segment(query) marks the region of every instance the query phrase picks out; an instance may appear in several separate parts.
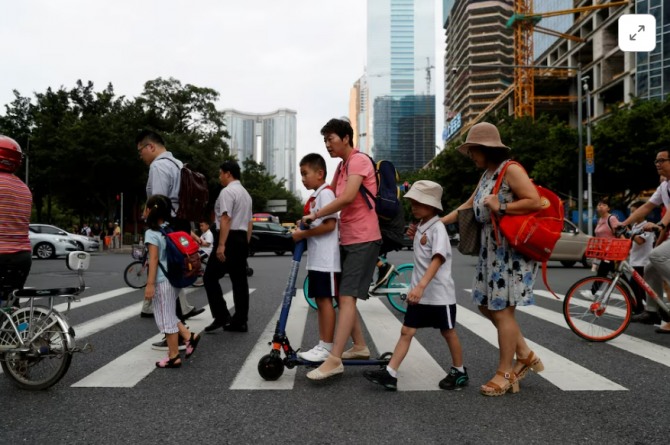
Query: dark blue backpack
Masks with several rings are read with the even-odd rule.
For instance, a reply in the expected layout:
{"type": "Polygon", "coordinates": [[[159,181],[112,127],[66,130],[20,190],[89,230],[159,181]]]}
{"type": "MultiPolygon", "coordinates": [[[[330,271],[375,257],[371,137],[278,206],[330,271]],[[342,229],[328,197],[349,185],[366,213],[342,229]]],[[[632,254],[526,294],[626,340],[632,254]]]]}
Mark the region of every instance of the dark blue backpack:
{"type": "Polygon", "coordinates": [[[201,269],[201,262],[199,252],[199,247],[188,233],[181,231],[173,231],[170,227],[159,229],[166,241],[167,269],[166,271],[159,261],[159,266],[171,284],[177,288],[182,288],[190,286],[195,282],[201,269]]]}

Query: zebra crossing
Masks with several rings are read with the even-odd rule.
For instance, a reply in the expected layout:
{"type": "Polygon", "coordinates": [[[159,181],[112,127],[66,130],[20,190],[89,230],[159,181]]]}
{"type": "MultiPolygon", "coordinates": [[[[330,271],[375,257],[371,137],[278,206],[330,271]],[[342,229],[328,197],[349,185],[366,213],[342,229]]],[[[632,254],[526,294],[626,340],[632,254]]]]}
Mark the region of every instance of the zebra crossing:
{"type": "MultiPolygon", "coordinates": [[[[157,333],[119,356],[110,358],[108,362],[71,385],[77,388],[132,388],[155,371],[155,362],[163,357],[166,352],[151,350],[151,343],[159,341],[163,335],[157,333]]],[[[562,391],[624,391],[629,390],[619,382],[613,381],[567,358],[536,342],[527,340],[528,344],[545,363],[546,370],[537,375],[562,391]]],[[[297,368],[285,370],[282,376],[276,381],[264,381],[257,372],[258,360],[270,351],[268,343],[272,338],[281,309],[280,303],[254,344],[229,386],[230,390],[268,390],[272,391],[293,390],[298,376],[297,368]]],[[[399,374],[399,391],[439,391],[435,383],[444,377],[448,370],[438,363],[426,348],[415,338],[399,374]]],[[[376,351],[392,351],[398,338],[401,322],[394,311],[380,298],[372,298],[358,305],[360,316],[376,351]]],[[[607,345],[642,358],[670,367],[670,348],[623,333],[607,345]]],[[[137,316],[141,308],[141,301],[73,326],[78,339],[89,337],[137,316]]],[[[497,348],[497,331],[490,321],[475,311],[459,305],[458,310],[458,325],[463,335],[474,335],[497,348]]],[[[307,304],[301,289],[297,289],[287,324],[287,334],[295,349],[302,344],[308,318],[316,314],[307,304]]],[[[537,305],[517,308],[521,312],[556,326],[569,330],[560,312],[537,305]]],[[[99,303],[136,291],[131,288],[120,288],[114,290],[86,297],[76,304],[76,308],[99,303]]],[[[200,332],[211,321],[209,317],[198,317],[188,320],[191,331],[200,332]]],[[[556,301],[548,291],[535,290],[536,299],[549,298],[556,301]]],[[[233,307],[232,291],[223,295],[229,308],[233,307]]],[[[67,309],[65,304],[55,306],[59,310],[67,309]]],[[[194,292],[199,289],[191,288],[186,293],[194,292]]]]}

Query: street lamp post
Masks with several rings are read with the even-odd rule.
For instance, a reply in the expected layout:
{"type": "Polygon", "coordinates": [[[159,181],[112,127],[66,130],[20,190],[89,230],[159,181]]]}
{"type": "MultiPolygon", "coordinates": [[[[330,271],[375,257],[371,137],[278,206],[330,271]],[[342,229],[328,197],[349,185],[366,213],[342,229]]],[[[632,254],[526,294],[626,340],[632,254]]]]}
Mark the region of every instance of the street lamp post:
{"type": "Polygon", "coordinates": [[[591,142],[591,97],[588,82],[589,77],[584,75],[583,82],[583,88],[586,94],[586,135],[587,151],[591,151],[586,156],[590,159],[589,163],[587,159],[587,183],[588,211],[587,213],[588,223],[587,227],[589,236],[593,234],[593,223],[592,225],[593,215],[592,188],[593,157],[591,142]]]}

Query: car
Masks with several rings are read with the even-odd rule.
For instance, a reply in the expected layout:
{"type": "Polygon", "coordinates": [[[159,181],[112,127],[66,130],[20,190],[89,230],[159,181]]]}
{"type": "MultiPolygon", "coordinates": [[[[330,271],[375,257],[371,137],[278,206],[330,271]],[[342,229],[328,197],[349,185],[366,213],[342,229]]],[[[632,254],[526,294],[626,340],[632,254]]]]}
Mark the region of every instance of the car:
{"type": "Polygon", "coordinates": [[[66,255],[70,252],[78,250],[76,243],[68,237],[66,231],[61,234],[41,233],[31,226],[29,228],[29,236],[33,255],[34,255],[41,259],[50,259],[66,255]]]}
{"type": "Polygon", "coordinates": [[[31,231],[33,228],[35,232],[40,233],[64,236],[66,236],[74,242],[79,250],[83,251],[96,252],[99,250],[99,240],[82,235],[70,233],[53,225],[43,224],[30,224],[31,231]]]}
{"type": "Polygon", "coordinates": [[[578,261],[585,267],[591,267],[591,261],[584,256],[589,239],[593,237],[580,231],[578,227],[569,220],[564,220],[563,229],[560,237],[556,244],[549,260],[552,261],[559,261],[564,267],[573,267],[578,261]]]}
{"type": "Polygon", "coordinates": [[[249,248],[249,255],[252,256],[258,252],[273,252],[277,255],[281,256],[288,252],[293,252],[294,248],[294,243],[290,231],[286,228],[277,223],[271,222],[252,222],[252,233],[249,248]]]}

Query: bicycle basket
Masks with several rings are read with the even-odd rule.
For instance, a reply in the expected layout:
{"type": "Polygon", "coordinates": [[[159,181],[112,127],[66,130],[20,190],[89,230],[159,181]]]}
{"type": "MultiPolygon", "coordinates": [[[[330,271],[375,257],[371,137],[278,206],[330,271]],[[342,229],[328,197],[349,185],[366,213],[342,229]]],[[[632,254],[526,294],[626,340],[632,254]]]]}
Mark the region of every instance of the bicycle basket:
{"type": "Polygon", "coordinates": [[[585,255],[586,257],[614,261],[621,261],[626,259],[631,247],[631,239],[605,238],[595,238],[589,239],[585,255]]]}
{"type": "Polygon", "coordinates": [[[131,255],[134,259],[138,260],[142,260],[144,258],[145,250],[145,246],[143,245],[133,245],[132,248],[131,255]]]}

